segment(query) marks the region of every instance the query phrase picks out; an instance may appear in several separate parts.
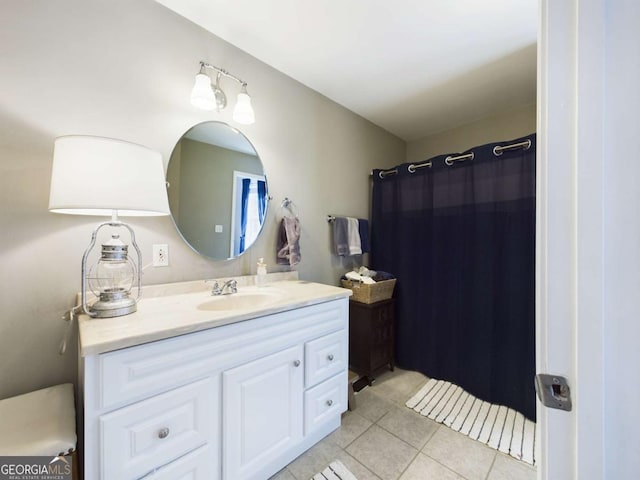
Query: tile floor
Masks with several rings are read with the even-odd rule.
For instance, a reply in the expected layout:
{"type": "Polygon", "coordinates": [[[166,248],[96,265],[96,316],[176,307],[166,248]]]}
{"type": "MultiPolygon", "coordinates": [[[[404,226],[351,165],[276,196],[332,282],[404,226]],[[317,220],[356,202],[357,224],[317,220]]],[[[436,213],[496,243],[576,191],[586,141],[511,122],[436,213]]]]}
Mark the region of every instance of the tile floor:
{"type": "Polygon", "coordinates": [[[321,471],[332,461],[337,459],[343,462],[359,480],[536,480],[535,468],[501,453],[418,414],[403,405],[424,383],[427,379],[417,372],[405,371],[396,368],[395,372],[382,373],[371,386],[356,394],[356,409],[343,415],[341,427],[291,463],[270,480],[308,480],[315,474],[321,471]]]}

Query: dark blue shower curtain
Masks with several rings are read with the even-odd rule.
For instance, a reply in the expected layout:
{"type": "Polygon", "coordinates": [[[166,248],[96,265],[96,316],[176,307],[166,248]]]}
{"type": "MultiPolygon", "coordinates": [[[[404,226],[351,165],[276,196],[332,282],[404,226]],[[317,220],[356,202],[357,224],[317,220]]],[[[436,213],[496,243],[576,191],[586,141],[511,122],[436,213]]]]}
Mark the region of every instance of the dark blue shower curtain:
{"type": "Polygon", "coordinates": [[[263,224],[266,212],[267,197],[266,190],[266,181],[259,180],[257,181],[258,201],[258,217],[260,225],[263,224]]]}
{"type": "Polygon", "coordinates": [[[373,171],[372,240],[372,264],[374,268],[394,273],[398,279],[396,286],[396,361],[400,367],[421,371],[429,377],[451,381],[481,399],[516,409],[531,419],[535,419],[535,394],[534,390],[535,356],[534,284],[535,280],[535,134],[521,139],[484,145],[472,149],[474,159],[445,164],[446,155],[431,158],[432,168],[422,167],[411,173],[408,164],[396,166],[397,174],[380,176],[381,170],[373,171]],[[493,153],[494,147],[516,143],[531,140],[531,148],[505,151],[499,157],[493,153]]]}
{"type": "Polygon", "coordinates": [[[248,212],[247,213],[248,206],[248,202],[250,190],[250,184],[251,180],[248,178],[242,178],[241,202],[240,223],[241,235],[240,233],[239,252],[240,253],[244,252],[245,248],[245,243],[247,222],[248,212]]]}

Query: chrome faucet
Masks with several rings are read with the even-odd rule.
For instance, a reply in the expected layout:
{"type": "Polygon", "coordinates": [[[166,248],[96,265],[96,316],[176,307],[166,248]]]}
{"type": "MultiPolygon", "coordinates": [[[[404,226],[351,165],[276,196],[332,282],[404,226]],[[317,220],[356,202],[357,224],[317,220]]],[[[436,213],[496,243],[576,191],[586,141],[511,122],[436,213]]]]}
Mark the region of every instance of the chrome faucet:
{"type": "Polygon", "coordinates": [[[221,287],[218,282],[214,280],[212,288],[211,295],[216,296],[223,295],[227,295],[237,293],[237,281],[234,279],[230,279],[225,282],[221,287]]]}

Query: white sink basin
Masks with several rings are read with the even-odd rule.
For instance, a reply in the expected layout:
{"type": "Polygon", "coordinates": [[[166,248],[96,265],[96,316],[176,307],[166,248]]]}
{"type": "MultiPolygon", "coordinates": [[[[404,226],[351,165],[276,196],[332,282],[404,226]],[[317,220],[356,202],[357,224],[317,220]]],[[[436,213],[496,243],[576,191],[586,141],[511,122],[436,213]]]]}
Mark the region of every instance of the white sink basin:
{"type": "Polygon", "coordinates": [[[283,293],[276,290],[253,290],[255,291],[244,292],[240,291],[234,294],[215,296],[210,297],[207,301],[200,303],[197,307],[198,310],[211,311],[220,311],[241,310],[259,308],[275,303],[283,298],[283,293]]]}

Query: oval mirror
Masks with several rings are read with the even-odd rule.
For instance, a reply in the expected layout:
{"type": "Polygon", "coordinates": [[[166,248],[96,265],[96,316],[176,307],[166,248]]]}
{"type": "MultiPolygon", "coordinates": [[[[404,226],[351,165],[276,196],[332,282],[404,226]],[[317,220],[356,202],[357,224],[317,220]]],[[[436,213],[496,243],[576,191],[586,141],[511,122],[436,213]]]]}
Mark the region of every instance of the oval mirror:
{"type": "Polygon", "coordinates": [[[267,181],[261,160],[249,140],[237,129],[221,122],[207,121],[192,127],[181,137],[174,148],[167,168],[168,196],[171,214],[176,227],[187,244],[195,251],[210,258],[220,260],[234,258],[246,251],[258,237],[265,220],[268,201],[267,181]]]}

